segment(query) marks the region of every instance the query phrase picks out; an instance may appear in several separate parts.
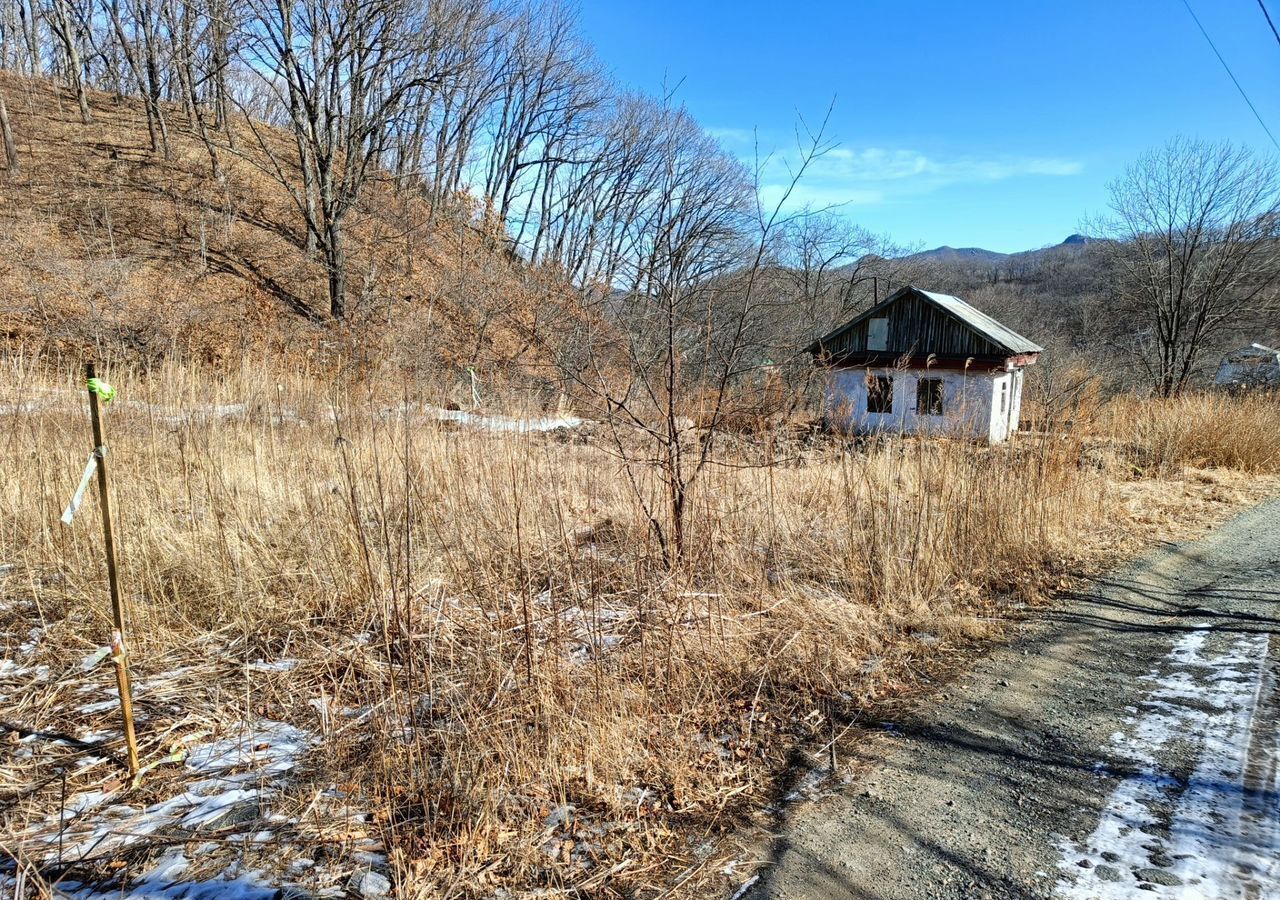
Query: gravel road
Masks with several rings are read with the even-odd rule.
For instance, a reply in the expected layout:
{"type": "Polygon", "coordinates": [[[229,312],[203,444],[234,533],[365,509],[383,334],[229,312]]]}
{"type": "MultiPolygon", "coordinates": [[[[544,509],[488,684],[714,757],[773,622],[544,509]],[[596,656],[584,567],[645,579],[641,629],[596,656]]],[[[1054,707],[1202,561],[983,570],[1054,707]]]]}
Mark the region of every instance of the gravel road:
{"type": "Polygon", "coordinates": [[[754,900],[816,900],[820,898],[1117,897],[1280,897],[1280,555],[1280,500],[1241,514],[1202,540],[1162,550],[1113,574],[1026,625],[1020,634],[886,737],[864,777],[844,792],[794,813],[775,838],[770,863],[745,896],[754,900]]]}

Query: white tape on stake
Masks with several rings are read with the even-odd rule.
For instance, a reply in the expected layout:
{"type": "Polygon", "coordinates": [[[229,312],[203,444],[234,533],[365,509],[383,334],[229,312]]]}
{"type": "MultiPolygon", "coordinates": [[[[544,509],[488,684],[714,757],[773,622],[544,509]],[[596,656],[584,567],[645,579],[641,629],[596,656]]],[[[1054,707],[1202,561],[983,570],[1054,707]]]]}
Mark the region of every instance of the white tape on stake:
{"type": "Polygon", "coordinates": [[[99,459],[106,453],[106,447],[99,447],[90,455],[80,482],[70,502],[61,517],[62,523],[69,526],[81,505],[88,486],[97,468],[99,459]]]}

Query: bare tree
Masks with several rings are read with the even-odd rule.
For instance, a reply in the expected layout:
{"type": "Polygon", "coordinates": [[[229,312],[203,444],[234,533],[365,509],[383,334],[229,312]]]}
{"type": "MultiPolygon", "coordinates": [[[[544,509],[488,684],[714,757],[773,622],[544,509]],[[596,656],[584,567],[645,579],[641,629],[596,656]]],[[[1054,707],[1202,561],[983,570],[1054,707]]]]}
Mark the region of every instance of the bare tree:
{"type": "Polygon", "coordinates": [[[154,154],[163,148],[165,159],[170,156],[167,128],[161,108],[161,69],[156,32],[157,11],[152,0],[136,0],[129,4],[128,17],[133,33],[132,37],[127,31],[119,0],[104,0],[103,7],[109,18],[117,41],[117,45],[129,67],[144,102],[151,150],[154,154]]]}
{"type": "Polygon", "coordinates": [[[490,147],[485,192],[497,218],[509,226],[513,243],[532,257],[538,255],[550,221],[557,175],[572,159],[573,145],[590,113],[603,102],[597,70],[587,46],[578,33],[574,13],[557,1],[523,8],[511,28],[509,45],[501,64],[501,93],[488,140],[490,147]]]}
{"type": "Polygon", "coordinates": [[[681,110],[662,105],[644,120],[639,191],[611,211],[611,227],[621,238],[608,243],[618,251],[597,319],[580,358],[559,357],[565,375],[601,405],[598,411],[668,566],[678,566],[689,551],[688,514],[698,481],[712,461],[712,451],[727,422],[735,393],[763,364],[754,326],[773,299],[767,288],[778,234],[799,215],[784,212],[796,184],[812,161],[826,151],[821,132],[808,136],[809,143],[774,206],[766,208],[759,203],[761,169],[755,175],[726,153],[681,110]],[[662,492],[651,496],[645,486],[646,472],[655,472],[662,492]]]}
{"type": "Polygon", "coordinates": [[[1109,239],[1104,248],[1119,275],[1115,289],[1121,312],[1144,324],[1145,339],[1135,340],[1134,346],[1157,394],[1168,397],[1184,389],[1213,340],[1252,316],[1275,308],[1277,280],[1280,276],[1280,173],[1274,160],[1259,157],[1244,148],[1179,138],[1141,158],[1110,186],[1113,216],[1093,225],[1094,232],[1109,239]]]}
{"type": "Polygon", "coordinates": [[[216,119],[219,100],[219,91],[225,91],[225,86],[219,87],[220,78],[217,69],[219,65],[217,43],[223,39],[213,6],[192,2],[173,2],[165,0],[161,12],[170,36],[172,64],[174,79],[180,87],[184,104],[209,157],[213,177],[221,179],[223,174],[217,148],[211,132],[218,124],[216,119]],[[211,126],[207,109],[201,98],[201,85],[212,83],[213,106],[215,119],[211,126]],[[202,72],[200,64],[200,51],[202,46],[208,49],[206,71],[202,72]]]}
{"type": "Polygon", "coordinates": [[[245,116],[270,164],[268,169],[290,193],[310,236],[321,250],[327,271],[330,312],[338,320],[346,315],[346,221],[390,141],[393,123],[402,112],[406,98],[417,88],[437,81],[441,73],[422,70],[418,47],[429,38],[430,20],[414,0],[274,0],[254,0],[252,17],[243,39],[247,64],[268,75],[270,88],[287,114],[298,155],[297,161],[282,158],[276,136],[245,116]]]}
{"type": "Polygon", "coordinates": [[[422,69],[440,73],[440,79],[415,91],[406,104],[407,114],[396,124],[397,132],[394,141],[394,169],[399,189],[418,184],[436,209],[462,189],[484,121],[500,91],[502,79],[501,59],[511,35],[512,13],[501,3],[478,3],[467,0],[439,0],[430,5],[431,26],[429,38],[421,44],[422,69]]]}
{"type": "Polygon", "coordinates": [[[52,9],[49,18],[51,27],[61,44],[64,55],[64,74],[76,93],[82,123],[89,125],[92,121],[79,46],[78,29],[73,19],[66,0],[52,0],[52,9]]]}
{"type": "Polygon", "coordinates": [[[26,53],[24,30],[22,24],[23,5],[19,0],[5,0],[0,6],[0,68],[10,68],[21,70],[24,64],[26,53]]]}
{"type": "Polygon", "coordinates": [[[0,68],[10,68],[31,76],[41,72],[40,54],[36,20],[40,12],[36,5],[36,0],[5,0],[0,6],[0,68]]]}
{"type": "MultiPolygon", "coordinates": [[[[856,224],[838,210],[807,211],[805,215],[792,218],[781,232],[780,261],[791,284],[788,294],[792,303],[802,303],[804,312],[800,318],[808,329],[823,332],[853,312],[862,310],[887,295],[890,283],[906,283],[916,272],[913,262],[902,260],[908,251],[885,236],[876,234],[856,224]]],[[[806,344],[818,333],[795,336],[795,346],[806,344]]]]}

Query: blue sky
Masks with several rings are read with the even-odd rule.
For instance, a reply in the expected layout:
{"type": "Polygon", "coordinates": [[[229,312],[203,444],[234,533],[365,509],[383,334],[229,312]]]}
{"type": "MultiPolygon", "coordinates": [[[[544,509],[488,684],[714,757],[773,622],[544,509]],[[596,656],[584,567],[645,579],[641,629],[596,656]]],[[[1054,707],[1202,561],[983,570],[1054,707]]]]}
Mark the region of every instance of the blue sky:
{"type": "MultiPolygon", "coordinates": [[[[794,150],[797,115],[817,123],[835,99],[828,133],[838,144],[803,185],[804,199],[819,205],[842,203],[843,214],[906,245],[978,246],[1008,252],[1057,242],[1076,230],[1086,216],[1105,211],[1107,183],[1143,151],[1178,134],[1242,143],[1260,152],[1275,151],[1180,0],[899,2],[889,0],[776,2],[706,2],[581,0],[581,24],[607,70],[621,83],[655,92],[679,82],[679,99],[729,150],[750,159],[755,143],[781,161],[794,150]]],[[[1255,0],[1188,0],[1271,130],[1280,139],[1280,48],[1255,0]]],[[[775,192],[783,166],[775,163],[765,173],[775,192]]],[[[1265,1],[1280,28],[1280,0],[1265,1]]]]}

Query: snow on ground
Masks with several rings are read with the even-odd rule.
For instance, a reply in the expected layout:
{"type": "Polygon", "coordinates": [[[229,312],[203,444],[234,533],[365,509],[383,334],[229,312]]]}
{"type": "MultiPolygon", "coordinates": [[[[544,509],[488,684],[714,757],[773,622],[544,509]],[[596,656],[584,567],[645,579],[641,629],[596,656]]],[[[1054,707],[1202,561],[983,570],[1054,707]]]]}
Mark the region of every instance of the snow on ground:
{"type": "Polygon", "coordinates": [[[114,856],[158,833],[189,833],[240,819],[257,820],[275,792],[278,778],[294,768],[301,753],[313,743],[313,737],[288,724],[266,720],[244,725],[228,736],[187,747],[181,789],[169,798],[145,807],[113,802],[117,795],[111,791],[89,791],[71,799],[66,809],[26,830],[15,842],[18,854],[46,865],[75,863],[87,859],[114,856]]]}
{"type": "MultiPolygon", "coordinates": [[[[425,404],[420,410],[426,418],[490,432],[534,433],[578,428],[586,424],[585,420],[571,415],[520,417],[441,408],[425,404]]],[[[178,406],[147,402],[139,398],[122,398],[113,401],[113,408],[142,411],[163,424],[172,426],[207,423],[247,418],[253,410],[249,404],[243,402],[225,403],[195,402],[178,406]]],[[[84,401],[84,394],[77,389],[33,389],[37,395],[12,404],[0,404],[0,415],[30,414],[44,409],[61,408],[68,412],[76,412],[84,401]]],[[[296,424],[306,421],[296,410],[272,403],[261,409],[280,424],[296,424]]],[[[400,410],[392,408],[389,413],[397,415],[400,410]]]]}
{"type": "Polygon", "coordinates": [[[1152,688],[1130,734],[1114,734],[1109,751],[1133,770],[1110,794],[1096,828],[1082,846],[1063,840],[1057,896],[1065,898],[1132,898],[1138,890],[1168,897],[1280,897],[1280,783],[1276,766],[1280,740],[1269,704],[1276,686],[1268,662],[1268,634],[1239,634],[1220,654],[1207,651],[1208,625],[1202,623],[1176,643],[1166,659],[1166,671],[1150,673],[1152,688]],[[1192,770],[1175,771],[1174,762],[1189,744],[1192,770]]]}
{"type": "Polygon", "coordinates": [[[32,654],[0,659],[0,701],[41,706],[43,729],[8,728],[6,753],[0,753],[0,777],[8,784],[33,786],[4,812],[4,860],[0,860],[0,897],[42,897],[39,879],[62,877],[51,896],[95,900],[121,896],[181,900],[228,897],[238,900],[265,900],[287,890],[318,898],[346,897],[352,877],[384,881],[388,863],[381,839],[361,801],[343,786],[310,782],[314,769],[298,778],[304,758],[320,745],[321,737],[305,726],[237,713],[217,703],[219,676],[253,672],[255,680],[286,677],[303,662],[294,658],[258,659],[222,672],[210,662],[173,666],[134,681],[135,711],[147,735],[162,738],[144,747],[143,764],[151,764],[138,788],[131,787],[113,750],[121,753],[114,689],[106,684],[101,653],[90,654],[81,664],[60,667],[61,679],[51,681],[49,667],[35,665],[46,645],[23,627],[14,638],[33,643],[32,654]]]}
{"type": "Polygon", "coordinates": [[[240,873],[235,866],[218,877],[192,880],[186,877],[191,862],[180,848],[171,851],[161,858],[144,877],[129,884],[126,895],[117,887],[104,890],[96,886],[73,881],[63,881],[57,885],[55,896],[69,900],[98,900],[126,896],[134,900],[279,900],[281,889],[274,886],[259,872],[240,873]]]}
{"type": "MultiPolygon", "coordinates": [[[[146,900],[267,900],[291,891],[319,898],[345,898],[350,882],[371,879],[389,887],[382,843],[364,832],[367,815],[349,806],[349,797],[334,785],[318,791],[304,813],[292,815],[273,810],[301,757],[317,743],[313,734],[285,723],[262,719],[218,732],[192,735],[174,758],[180,769],[163,766],[146,776],[145,785],[162,799],[146,805],[126,802],[130,795],[119,782],[73,794],[51,815],[14,836],[5,847],[21,861],[21,868],[0,869],[0,896],[47,896],[24,882],[28,871],[71,871],[54,886],[52,896],[72,900],[103,900],[124,896],[146,900]],[[339,829],[345,850],[311,858],[307,852],[326,848],[308,841],[318,827],[339,829]],[[140,863],[158,848],[165,848],[158,858],[140,863]],[[115,871],[125,860],[134,860],[132,868],[115,871]],[[109,880],[97,880],[105,867],[109,880]]],[[[88,762],[105,763],[103,757],[90,757],[88,762]]]]}
{"type": "Polygon", "coordinates": [[[553,431],[561,428],[574,429],[584,424],[584,420],[573,416],[554,416],[534,418],[518,418],[493,414],[484,414],[426,406],[423,411],[431,418],[441,421],[446,421],[482,430],[498,432],[516,432],[520,433],[553,431]]]}

